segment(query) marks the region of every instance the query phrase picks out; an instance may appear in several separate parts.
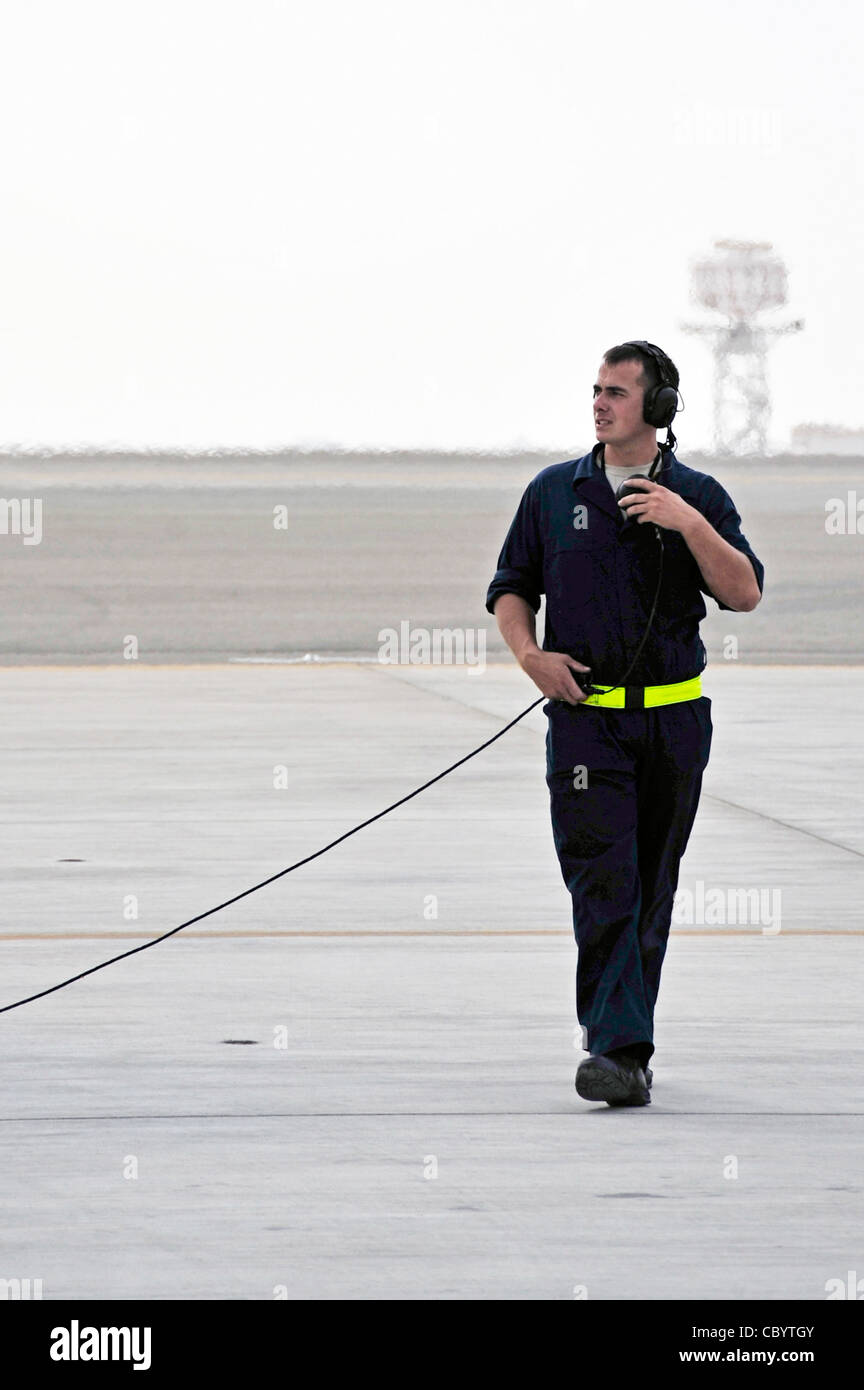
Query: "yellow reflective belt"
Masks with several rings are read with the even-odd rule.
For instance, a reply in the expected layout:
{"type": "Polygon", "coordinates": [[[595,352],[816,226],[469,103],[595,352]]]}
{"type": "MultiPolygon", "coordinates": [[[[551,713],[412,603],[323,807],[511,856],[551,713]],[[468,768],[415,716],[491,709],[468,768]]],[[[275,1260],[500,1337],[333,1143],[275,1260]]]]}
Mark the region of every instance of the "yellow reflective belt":
{"type": "MultiPolygon", "coordinates": [[[[601,686],[595,688],[601,693],[593,694],[584,701],[585,704],[616,708],[648,708],[695,699],[701,697],[701,676],[673,684],[631,688],[631,700],[627,702],[627,689],[601,686]],[[633,702],[638,693],[642,695],[642,701],[633,702]]],[[[578,683],[578,672],[574,674],[578,683]]]]}

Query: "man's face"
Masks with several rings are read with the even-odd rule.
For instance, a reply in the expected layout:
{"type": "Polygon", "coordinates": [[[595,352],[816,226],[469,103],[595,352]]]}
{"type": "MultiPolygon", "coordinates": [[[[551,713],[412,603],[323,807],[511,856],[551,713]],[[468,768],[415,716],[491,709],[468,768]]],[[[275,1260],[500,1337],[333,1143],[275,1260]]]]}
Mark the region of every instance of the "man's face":
{"type": "Polygon", "coordinates": [[[594,388],[594,416],[597,441],[618,446],[653,434],[653,428],[642,419],[644,389],[641,383],[642,365],[640,361],[630,360],[613,365],[601,364],[594,388]]]}

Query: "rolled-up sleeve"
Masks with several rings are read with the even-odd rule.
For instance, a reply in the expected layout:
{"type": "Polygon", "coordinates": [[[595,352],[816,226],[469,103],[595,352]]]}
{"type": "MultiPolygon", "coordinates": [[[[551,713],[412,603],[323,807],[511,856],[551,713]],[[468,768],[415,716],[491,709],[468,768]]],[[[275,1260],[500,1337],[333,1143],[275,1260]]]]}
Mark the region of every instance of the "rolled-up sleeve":
{"type": "Polygon", "coordinates": [[[543,586],[543,565],[542,542],[539,524],[539,500],[536,485],[532,482],[525,491],[506,537],[498,559],[498,567],[487,592],[486,609],[493,614],[496,601],[504,593],[515,593],[524,599],[536,614],[539,609],[543,586]]]}
{"type": "MultiPolygon", "coordinates": [[[[755,554],[741,529],[741,519],[730,496],[715,479],[707,498],[703,513],[719,535],[737,550],[748,556],[754,570],[760,592],[763,593],[764,575],[764,566],[755,554]]],[[[720,601],[702,580],[699,586],[702,592],[713,598],[720,609],[731,611],[730,606],[720,601]]]]}

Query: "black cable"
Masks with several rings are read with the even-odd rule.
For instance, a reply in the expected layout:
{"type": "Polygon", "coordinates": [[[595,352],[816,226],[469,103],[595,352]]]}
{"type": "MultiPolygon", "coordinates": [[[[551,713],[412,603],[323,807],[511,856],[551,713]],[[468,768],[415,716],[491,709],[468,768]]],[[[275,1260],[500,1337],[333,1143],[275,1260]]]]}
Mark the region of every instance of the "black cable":
{"type": "MultiPolygon", "coordinates": [[[[660,528],[655,525],[654,529],[660,545],[660,556],[658,570],[658,576],[652,606],[644,633],[636,652],[620,682],[612,687],[598,689],[597,693],[607,694],[624,687],[629,676],[634,669],[649,636],[655,615],[662,585],[664,549],[660,528]]],[[[579,673],[575,672],[577,678],[579,673]]]]}
{"type": "MultiPolygon", "coordinates": [[[[657,581],[651,609],[646,627],[637,650],[620,682],[616,685],[595,692],[607,694],[626,686],[626,681],[635,667],[644,647],[652,627],[662,586],[664,550],[661,528],[654,523],[651,523],[657,540],[660,546],[660,552],[657,581]]],[[[652,464],[648,477],[648,481],[655,481],[658,474],[662,472],[665,465],[662,452],[664,446],[660,446],[660,452],[657,459],[652,464]]],[[[626,494],[621,490],[625,488],[630,491],[645,495],[642,489],[627,486],[629,479],[618,488],[616,495],[616,501],[626,494]]],[[[605,474],[605,451],[604,449],[603,466],[605,474]]],[[[588,694],[595,689],[590,684],[588,694]]],[[[672,434],[670,427],[668,435],[672,434]]],[[[633,477],[640,476],[634,473],[633,477]]]]}
{"type": "Polygon", "coordinates": [[[381,811],[360,823],[320,849],[255,885],[239,893],[216,906],[201,913],[160,936],[128,950],[44,990],[0,1008],[0,1014],[42,998],[119,961],[156,945],[191,925],[222,910],[261,889],[325,853],[362,829],[386,815],[434,784],[491,745],[547,697],[541,696],[489,739],[446,769],[381,811]]]}

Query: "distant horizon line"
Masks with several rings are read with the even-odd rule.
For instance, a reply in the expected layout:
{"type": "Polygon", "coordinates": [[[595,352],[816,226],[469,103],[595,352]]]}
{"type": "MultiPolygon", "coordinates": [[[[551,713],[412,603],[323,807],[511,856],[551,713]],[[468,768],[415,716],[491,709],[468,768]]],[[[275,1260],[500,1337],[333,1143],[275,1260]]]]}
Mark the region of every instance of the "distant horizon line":
{"type": "Polygon", "coordinates": [[[0,444],[0,456],[8,457],[105,456],[132,455],[143,457],[275,457],[287,455],[384,455],[397,454],[436,455],[513,455],[559,453],[553,446],[530,445],[486,446],[406,446],[319,444],[284,444],[268,446],[244,445],[206,445],[202,446],[164,445],[147,445],[117,442],[106,444],[47,444],[9,442],[0,444]]]}
{"type": "MultiPolygon", "coordinates": [[[[469,447],[401,446],[354,446],[322,444],[312,445],[247,446],[217,445],[192,448],[173,445],[141,445],[116,443],[97,445],[77,444],[71,445],[24,444],[0,442],[0,459],[114,459],[119,458],[208,460],[253,458],[258,459],[330,457],[359,458],[400,456],[422,458],[503,458],[548,457],[554,459],[578,458],[589,452],[595,444],[556,448],[538,445],[469,447]]],[[[700,457],[751,457],[747,455],[722,454],[710,447],[683,447],[679,444],[675,452],[700,457]]],[[[794,450],[787,445],[781,448],[770,446],[766,451],[766,457],[806,457],[810,451],[794,450]]]]}

